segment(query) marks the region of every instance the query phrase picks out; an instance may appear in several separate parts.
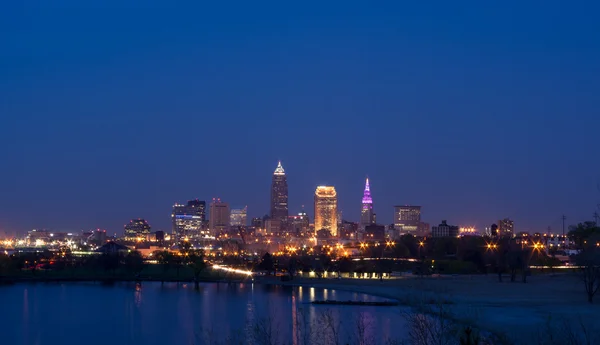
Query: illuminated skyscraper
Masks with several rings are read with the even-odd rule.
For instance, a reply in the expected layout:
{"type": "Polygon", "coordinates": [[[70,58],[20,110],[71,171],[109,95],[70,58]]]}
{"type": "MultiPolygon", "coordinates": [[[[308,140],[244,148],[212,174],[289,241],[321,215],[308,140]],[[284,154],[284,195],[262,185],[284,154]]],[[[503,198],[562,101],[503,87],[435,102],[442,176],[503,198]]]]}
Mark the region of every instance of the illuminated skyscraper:
{"type": "Polygon", "coordinates": [[[206,202],[197,199],[188,201],[186,205],[178,204],[174,204],[172,212],[172,233],[174,237],[179,240],[187,237],[190,238],[197,237],[205,234],[204,231],[203,226],[206,219],[206,202]]]}
{"type": "Polygon", "coordinates": [[[373,206],[373,202],[370,191],[369,178],[366,179],[365,187],[362,200],[361,217],[360,226],[363,231],[367,226],[372,224],[376,221],[374,219],[373,206]]]}
{"type": "Polygon", "coordinates": [[[337,194],[334,186],[318,186],[315,192],[315,203],[314,201],[315,210],[314,223],[315,231],[328,230],[334,238],[338,235],[337,228],[337,219],[338,215],[337,208],[337,194]]]}
{"type": "Polygon", "coordinates": [[[279,161],[273,175],[271,189],[271,207],[270,218],[273,220],[278,221],[282,228],[287,223],[288,213],[288,191],[287,178],[284,169],[279,161]]]}
{"type": "Polygon", "coordinates": [[[141,240],[146,240],[148,235],[150,234],[151,227],[146,220],[137,218],[139,219],[132,219],[124,228],[124,232],[126,240],[132,241],[141,240]]]}
{"type": "Polygon", "coordinates": [[[232,209],[230,215],[230,225],[235,227],[240,226],[246,226],[247,224],[247,206],[242,209],[232,209]]]}
{"type": "Polygon", "coordinates": [[[230,209],[228,203],[220,202],[222,200],[213,198],[213,199],[210,205],[209,226],[210,231],[211,235],[215,236],[222,232],[226,232],[229,228],[230,216],[230,209]]]}

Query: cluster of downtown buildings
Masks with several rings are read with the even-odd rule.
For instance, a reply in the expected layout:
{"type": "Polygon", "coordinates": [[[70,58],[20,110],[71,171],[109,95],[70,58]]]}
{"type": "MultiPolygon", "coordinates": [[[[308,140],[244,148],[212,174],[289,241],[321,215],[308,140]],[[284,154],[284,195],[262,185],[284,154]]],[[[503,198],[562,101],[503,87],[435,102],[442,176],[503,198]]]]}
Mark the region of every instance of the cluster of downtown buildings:
{"type": "MultiPolygon", "coordinates": [[[[287,176],[280,161],[273,174],[270,192],[270,213],[261,218],[252,218],[248,223],[247,208],[231,209],[228,203],[216,197],[208,203],[201,200],[191,200],[184,204],[173,204],[171,215],[171,232],[153,231],[146,219],[134,219],[124,226],[123,237],[108,237],[106,230],[85,231],[80,233],[54,232],[46,230],[32,230],[22,239],[15,238],[0,240],[0,247],[35,247],[68,245],[77,248],[101,246],[111,240],[118,240],[139,250],[146,248],[150,252],[155,249],[175,246],[184,240],[203,248],[220,248],[225,251],[224,242],[233,243],[233,248],[250,247],[259,253],[262,249],[275,250],[285,247],[324,245],[344,242],[352,246],[365,242],[393,240],[406,234],[422,237],[454,237],[478,235],[521,237],[527,234],[515,233],[513,220],[503,219],[480,232],[471,227],[459,227],[443,221],[439,225],[431,227],[421,220],[421,206],[407,205],[394,207],[393,224],[385,225],[379,224],[375,210],[368,177],[365,182],[359,222],[344,221],[338,206],[338,194],[334,186],[317,186],[314,195],[314,218],[312,222],[304,210],[296,214],[289,213],[287,176]]],[[[549,245],[568,246],[564,235],[540,234],[549,245]]]]}
{"type": "MultiPolygon", "coordinates": [[[[391,225],[378,224],[368,177],[365,182],[360,213],[360,219],[358,223],[344,220],[338,205],[338,195],[334,186],[317,186],[314,195],[314,218],[312,222],[304,210],[296,214],[289,214],[287,175],[280,161],[273,173],[270,194],[270,213],[261,218],[252,218],[248,225],[247,208],[232,209],[229,204],[216,197],[208,204],[201,200],[191,200],[184,204],[174,204],[171,215],[172,227],[170,235],[160,232],[154,233],[153,239],[177,241],[184,239],[191,240],[208,240],[217,239],[227,236],[233,237],[242,236],[267,236],[367,241],[374,240],[394,239],[403,234],[412,234],[416,236],[432,236],[436,237],[455,236],[462,234],[473,234],[474,229],[449,225],[444,221],[439,225],[432,228],[421,220],[421,206],[406,205],[394,207],[394,219],[391,225]]],[[[150,225],[143,219],[135,219],[125,226],[124,238],[129,241],[144,240],[152,235],[150,225]]],[[[499,222],[499,226],[493,225],[485,231],[492,232],[513,232],[513,222],[507,219],[499,222]]]]}
{"type": "MultiPolygon", "coordinates": [[[[171,234],[158,233],[158,237],[179,241],[183,239],[215,239],[227,235],[239,236],[241,232],[249,235],[330,239],[361,240],[382,240],[386,238],[394,238],[403,233],[411,233],[417,235],[426,235],[429,231],[429,225],[421,221],[421,206],[395,206],[394,225],[385,226],[377,223],[368,178],[366,178],[359,223],[342,220],[342,213],[338,206],[338,195],[334,186],[317,186],[314,195],[314,218],[311,222],[307,213],[303,210],[296,214],[289,214],[287,175],[280,161],[273,174],[270,195],[270,213],[261,218],[252,218],[248,225],[247,208],[231,209],[229,203],[214,197],[209,204],[201,200],[191,200],[184,204],[173,204],[171,216],[172,225],[171,234]]],[[[125,228],[124,235],[125,239],[133,241],[146,238],[151,235],[150,225],[143,219],[133,219],[125,228]]]]}

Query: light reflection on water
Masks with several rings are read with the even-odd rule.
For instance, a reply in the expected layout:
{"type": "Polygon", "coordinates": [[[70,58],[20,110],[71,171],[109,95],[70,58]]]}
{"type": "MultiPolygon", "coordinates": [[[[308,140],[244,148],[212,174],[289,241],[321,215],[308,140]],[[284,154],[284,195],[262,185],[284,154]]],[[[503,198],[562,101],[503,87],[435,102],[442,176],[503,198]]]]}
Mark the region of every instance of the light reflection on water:
{"type": "Polygon", "coordinates": [[[280,340],[297,345],[304,344],[299,339],[303,337],[305,325],[321,323],[324,311],[329,312],[347,336],[356,332],[358,320],[362,320],[365,337],[374,339],[379,343],[388,338],[397,339],[404,338],[404,320],[402,316],[403,309],[398,307],[315,306],[310,301],[327,299],[346,300],[377,301],[383,299],[362,294],[326,289],[245,284],[201,284],[197,290],[193,284],[169,283],[125,283],[108,286],[90,283],[70,283],[66,284],[19,284],[0,288],[0,322],[3,326],[2,344],[27,345],[31,344],[46,345],[80,345],[83,338],[88,345],[106,344],[106,338],[99,334],[109,335],[111,344],[204,344],[208,333],[221,336],[239,333],[248,340],[257,323],[266,321],[276,327],[280,335],[280,340]]]}

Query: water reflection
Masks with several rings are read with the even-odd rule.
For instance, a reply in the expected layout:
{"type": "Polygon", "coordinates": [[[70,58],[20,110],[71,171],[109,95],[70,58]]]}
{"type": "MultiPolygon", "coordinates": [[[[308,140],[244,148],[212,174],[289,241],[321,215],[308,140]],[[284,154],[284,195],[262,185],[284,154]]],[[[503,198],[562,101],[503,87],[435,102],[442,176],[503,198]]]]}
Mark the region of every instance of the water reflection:
{"type": "Polygon", "coordinates": [[[298,345],[298,325],[297,312],[296,297],[294,292],[292,295],[292,309],[291,307],[292,315],[292,329],[293,329],[292,333],[292,337],[293,345],[298,345]]]}
{"type": "MultiPolygon", "coordinates": [[[[22,326],[23,334],[24,334],[26,338],[28,334],[29,336],[29,303],[28,290],[26,287],[23,291],[23,308],[22,312],[23,316],[22,321],[23,319],[22,326]]],[[[27,338],[24,339],[27,340],[27,338]]]]}
{"type": "Polygon", "coordinates": [[[138,283],[135,284],[135,294],[134,292],[135,299],[135,303],[137,307],[140,307],[142,300],[142,284],[138,282],[138,283]]]}
{"type": "Polygon", "coordinates": [[[397,308],[342,306],[331,307],[312,305],[310,301],[327,299],[348,300],[381,300],[375,297],[334,290],[302,287],[298,288],[249,284],[200,284],[200,289],[196,290],[194,284],[168,283],[146,283],[138,284],[116,284],[112,286],[103,286],[95,284],[17,285],[0,288],[0,304],[4,313],[0,313],[0,322],[4,327],[2,343],[18,345],[32,344],[47,345],[77,345],[84,337],[88,345],[105,344],[105,338],[89,336],[91,329],[109,329],[113,344],[143,344],[160,343],[203,344],[207,332],[220,337],[222,342],[228,336],[240,333],[244,340],[254,337],[257,323],[270,327],[278,332],[280,341],[290,344],[299,345],[314,343],[316,330],[322,328],[323,314],[329,312],[333,323],[340,325],[340,332],[345,336],[340,340],[346,344],[348,336],[355,336],[358,322],[363,322],[362,333],[365,338],[375,338],[378,344],[384,337],[397,338],[402,337],[402,310],[397,308]]]}

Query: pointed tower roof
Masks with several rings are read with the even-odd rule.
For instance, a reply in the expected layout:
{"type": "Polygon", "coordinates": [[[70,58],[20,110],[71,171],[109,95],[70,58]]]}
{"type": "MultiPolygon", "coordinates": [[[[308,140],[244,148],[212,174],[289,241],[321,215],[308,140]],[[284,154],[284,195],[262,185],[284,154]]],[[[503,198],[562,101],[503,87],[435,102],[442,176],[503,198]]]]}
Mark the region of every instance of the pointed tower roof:
{"type": "Polygon", "coordinates": [[[281,161],[280,162],[279,160],[278,165],[274,172],[274,175],[285,175],[285,172],[282,166],[281,161]]]}
{"type": "Polygon", "coordinates": [[[371,204],[373,203],[370,191],[370,189],[369,180],[367,176],[366,180],[365,187],[363,195],[362,202],[364,204],[371,204]]]}

